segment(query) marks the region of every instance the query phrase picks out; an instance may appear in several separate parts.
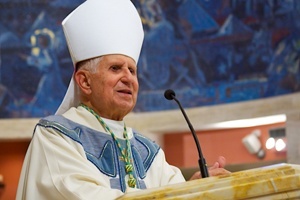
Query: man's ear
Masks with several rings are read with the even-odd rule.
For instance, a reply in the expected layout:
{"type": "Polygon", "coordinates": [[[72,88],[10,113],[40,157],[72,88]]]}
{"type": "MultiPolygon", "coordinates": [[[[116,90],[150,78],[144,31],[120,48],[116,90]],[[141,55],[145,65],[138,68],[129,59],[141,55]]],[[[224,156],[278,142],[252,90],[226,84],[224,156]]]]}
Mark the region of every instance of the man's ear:
{"type": "Polygon", "coordinates": [[[79,70],[74,74],[74,78],[81,91],[86,94],[90,94],[91,92],[90,79],[90,75],[88,71],[84,70],[79,70]]]}

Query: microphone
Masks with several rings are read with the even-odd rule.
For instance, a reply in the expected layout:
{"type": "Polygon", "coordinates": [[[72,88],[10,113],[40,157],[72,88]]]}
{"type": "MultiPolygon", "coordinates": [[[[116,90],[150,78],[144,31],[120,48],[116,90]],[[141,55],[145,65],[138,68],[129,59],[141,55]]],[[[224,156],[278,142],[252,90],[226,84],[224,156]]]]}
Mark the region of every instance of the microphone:
{"type": "Polygon", "coordinates": [[[188,124],[189,127],[191,131],[196,144],[199,156],[199,158],[198,162],[200,170],[203,179],[204,178],[209,177],[209,174],[207,169],[207,165],[204,157],[203,156],[201,148],[197,137],[195,131],[186,114],[180,103],[176,97],[175,98],[175,93],[173,90],[169,89],[165,91],[164,95],[167,100],[175,100],[179,106],[183,115],[184,115],[185,119],[188,124]]]}

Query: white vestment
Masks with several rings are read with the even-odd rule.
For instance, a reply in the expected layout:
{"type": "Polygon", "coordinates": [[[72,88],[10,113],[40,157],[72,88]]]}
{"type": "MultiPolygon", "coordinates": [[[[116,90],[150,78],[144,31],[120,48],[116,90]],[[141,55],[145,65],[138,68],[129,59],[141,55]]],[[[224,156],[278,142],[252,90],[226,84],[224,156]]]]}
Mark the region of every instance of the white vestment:
{"type": "MultiPolygon", "coordinates": [[[[70,200],[83,199],[91,200],[102,199],[115,199],[125,193],[117,189],[111,189],[110,184],[110,177],[104,174],[91,162],[87,158],[82,145],[71,138],[54,129],[40,126],[36,126],[35,131],[24,161],[17,192],[16,200],[40,200],[49,199],[54,200],[66,199],[70,200]]],[[[143,180],[147,188],[159,187],[170,184],[184,182],[185,180],[180,170],[175,167],[170,165],[166,162],[163,150],[159,149],[143,180]]],[[[83,126],[103,132],[105,131],[99,122],[92,114],[82,107],[74,108],[74,107],[63,114],[64,117],[83,126]]],[[[105,119],[105,121],[118,138],[123,138],[123,121],[114,121],[105,119]]],[[[133,132],[131,128],[127,127],[129,139],[133,136],[133,132]]],[[[127,187],[126,192],[136,191],[138,189],[127,187]]]]}

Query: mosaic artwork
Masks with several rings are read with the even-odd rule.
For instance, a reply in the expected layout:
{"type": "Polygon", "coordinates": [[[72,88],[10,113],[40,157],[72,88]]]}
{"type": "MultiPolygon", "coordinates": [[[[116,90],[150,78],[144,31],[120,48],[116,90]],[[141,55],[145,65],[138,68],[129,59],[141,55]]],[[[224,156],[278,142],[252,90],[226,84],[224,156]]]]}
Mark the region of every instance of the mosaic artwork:
{"type": "MultiPolygon", "coordinates": [[[[167,101],[164,97],[164,91],[170,88],[176,92],[176,96],[185,108],[206,106],[258,99],[293,93],[300,91],[300,72],[299,68],[300,54],[300,36],[299,32],[300,24],[300,1],[294,0],[132,0],[138,9],[144,25],[145,35],[144,44],[138,65],[138,74],[140,85],[140,90],[137,105],[133,112],[147,112],[171,109],[177,109],[176,103],[167,101]]],[[[0,118],[18,118],[41,117],[55,113],[67,89],[73,70],[72,63],[62,31],[61,21],[84,0],[0,0],[0,118]]]]}

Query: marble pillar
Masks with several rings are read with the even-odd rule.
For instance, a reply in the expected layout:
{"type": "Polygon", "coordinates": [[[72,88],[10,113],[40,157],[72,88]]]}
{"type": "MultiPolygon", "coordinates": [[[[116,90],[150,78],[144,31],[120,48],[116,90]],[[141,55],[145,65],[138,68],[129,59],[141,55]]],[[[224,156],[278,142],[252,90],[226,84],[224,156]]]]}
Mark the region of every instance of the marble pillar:
{"type": "Polygon", "coordinates": [[[300,164],[300,110],[286,114],[287,117],[286,122],[286,128],[287,146],[287,162],[293,164],[300,164]]]}

